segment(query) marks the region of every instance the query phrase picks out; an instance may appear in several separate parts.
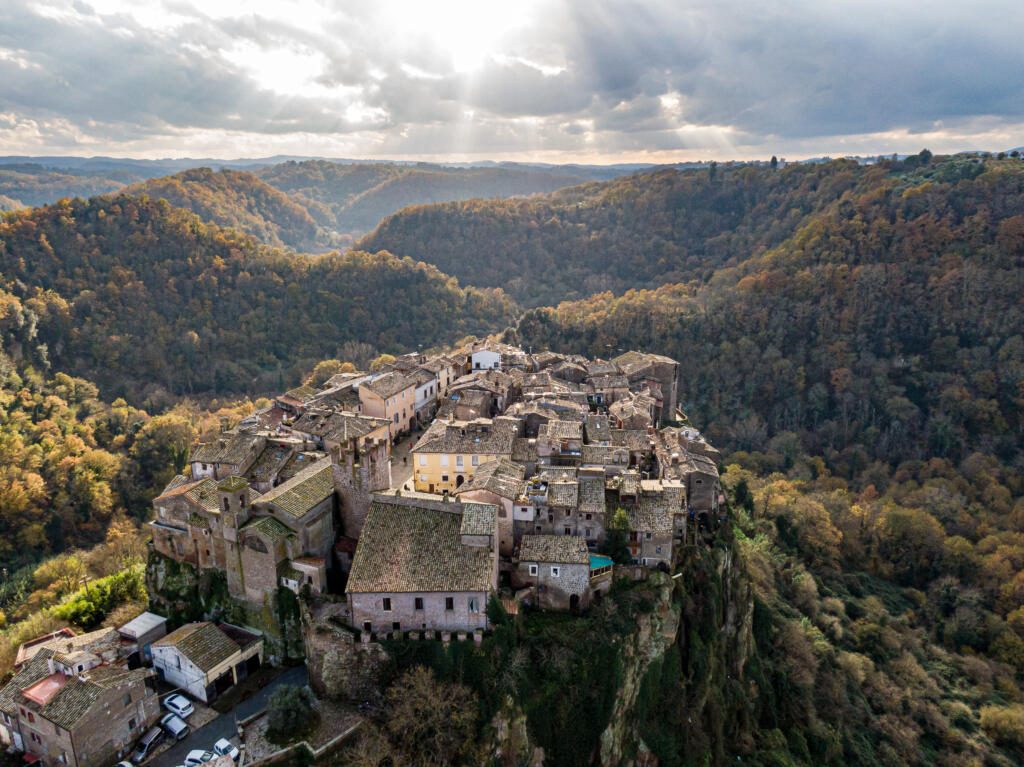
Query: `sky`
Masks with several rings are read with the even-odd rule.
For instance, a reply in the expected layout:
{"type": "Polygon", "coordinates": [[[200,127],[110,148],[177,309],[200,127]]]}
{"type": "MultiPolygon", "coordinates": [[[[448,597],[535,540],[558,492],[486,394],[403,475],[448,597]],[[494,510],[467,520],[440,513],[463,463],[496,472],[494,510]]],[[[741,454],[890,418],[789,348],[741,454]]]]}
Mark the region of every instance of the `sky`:
{"type": "Polygon", "coordinates": [[[203,0],[1,0],[0,5],[0,154],[230,158],[287,155],[451,161],[504,160],[593,163],[786,158],[931,151],[1001,150],[1024,145],[1024,60],[1018,0],[856,0],[643,0],[419,0],[203,0]]]}

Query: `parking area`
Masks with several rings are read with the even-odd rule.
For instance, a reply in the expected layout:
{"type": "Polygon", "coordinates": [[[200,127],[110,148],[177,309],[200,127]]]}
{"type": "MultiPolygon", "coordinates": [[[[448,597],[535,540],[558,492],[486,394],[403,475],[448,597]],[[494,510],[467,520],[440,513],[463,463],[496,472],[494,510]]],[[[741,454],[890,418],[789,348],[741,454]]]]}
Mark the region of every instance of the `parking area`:
{"type": "Polygon", "coordinates": [[[220,714],[211,707],[193,701],[197,712],[187,719],[192,731],[185,739],[165,745],[150,759],[143,763],[147,767],[177,767],[182,764],[191,750],[211,750],[215,742],[224,737],[236,746],[240,745],[237,722],[264,710],[271,695],[276,688],[283,685],[305,685],[309,681],[305,666],[298,666],[285,670],[239,703],[230,711],[220,714]],[[195,719],[200,713],[200,705],[210,714],[204,714],[204,719],[195,719]]]}

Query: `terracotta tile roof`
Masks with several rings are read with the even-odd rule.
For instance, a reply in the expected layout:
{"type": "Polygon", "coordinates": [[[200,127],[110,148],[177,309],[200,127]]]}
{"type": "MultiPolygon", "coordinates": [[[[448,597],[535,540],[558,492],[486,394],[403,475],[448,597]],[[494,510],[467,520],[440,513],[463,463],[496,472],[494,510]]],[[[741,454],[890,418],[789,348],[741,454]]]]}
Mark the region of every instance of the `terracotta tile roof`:
{"type": "Polygon", "coordinates": [[[605,511],[605,482],[603,477],[597,477],[581,476],[578,481],[579,487],[579,510],[585,512],[600,513],[605,511]]]}
{"type": "Polygon", "coordinates": [[[361,384],[361,388],[365,388],[379,397],[383,399],[387,399],[404,390],[415,386],[415,382],[411,379],[399,373],[392,372],[387,373],[372,381],[361,384]]]}
{"type": "Polygon", "coordinates": [[[245,460],[260,437],[251,433],[227,432],[208,442],[198,444],[193,450],[189,460],[194,463],[239,465],[245,460]]]}
{"type": "Polygon", "coordinates": [[[293,533],[290,529],[274,517],[268,516],[264,516],[249,520],[242,526],[242,530],[255,532],[261,534],[273,542],[285,539],[293,533]]]}
{"type": "Polygon", "coordinates": [[[500,497],[513,500],[518,497],[524,492],[526,484],[523,478],[525,471],[523,467],[505,458],[483,463],[477,468],[473,476],[455,492],[459,494],[474,490],[484,490],[494,493],[500,497]]]}
{"type": "Polygon", "coordinates": [[[462,502],[463,513],[460,529],[460,534],[476,536],[494,535],[496,530],[495,526],[497,513],[495,505],[471,502],[462,502]]]}
{"type": "Polygon", "coordinates": [[[514,461],[525,462],[536,462],[538,458],[536,440],[523,437],[518,437],[513,440],[512,452],[511,456],[514,461]]]}
{"type": "Polygon", "coordinates": [[[583,425],[580,421],[558,420],[551,420],[545,424],[541,424],[539,428],[538,436],[546,436],[551,439],[559,440],[563,439],[572,440],[582,440],[583,429],[583,425]]]}
{"type": "Polygon", "coordinates": [[[273,488],[258,499],[259,504],[272,504],[283,511],[297,518],[304,515],[335,492],[330,458],[324,458],[302,470],[289,480],[273,488]]]}
{"type": "Polygon", "coordinates": [[[610,439],[610,424],[607,415],[591,414],[585,417],[584,426],[586,441],[590,443],[608,442],[610,439]]]}
{"type": "Polygon", "coordinates": [[[346,590],[351,593],[447,592],[488,591],[494,588],[494,554],[485,548],[465,546],[461,543],[462,505],[451,503],[452,511],[374,500],[362,529],[346,590]]]}
{"type": "Polygon", "coordinates": [[[577,536],[538,535],[528,534],[523,536],[520,548],[519,557],[520,562],[554,563],[569,564],[589,564],[589,553],[585,539],[577,536]]]}
{"type": "Polygon", "coordinates": [[[635,429],[629,430],[611,429],[611,440],[613,445],[627,447],[633,450],[646,450],[650,448],[651,437],[645,430],[635,429]]]}
{"type": "Polygon", "coordinates": [[[555,481],[550,483],[548,487],[547,502],[549,506],[555,506],[569,508],[576,508],[578,504],[579,485],[574,479],[573,481],[555,481]]]}
{"type": "Polygon", "coordinates": [[[208,622],[188,623],[153,643],[153,647],[174,647],[185,657],[203,672],[208,672],[240,650],[239,645],[212,623],[208,622]]]}
{"type": "Polygon", "coordinates": [[[472,421],[453,421],[435,420],[412,449],[413,453],[479,454],[488,455],[510,455],[516,435],[510,424],[496,423],[483,418],[472,421]]]}
{"type": "Polygon", "coordinates": [[[628,466],[629,456],[627,448],[605,445],[585,445],[581,446],[582,464],[587,465],[614,466],[628,466]]]}
{"type": "Polygon", "coordinates": [[[354,413],[317,408],[307,410],[292,426],[293,431],[320,437],[343,444],[363,437],[388,423],[386,419],[363,416],[354,413]]]}

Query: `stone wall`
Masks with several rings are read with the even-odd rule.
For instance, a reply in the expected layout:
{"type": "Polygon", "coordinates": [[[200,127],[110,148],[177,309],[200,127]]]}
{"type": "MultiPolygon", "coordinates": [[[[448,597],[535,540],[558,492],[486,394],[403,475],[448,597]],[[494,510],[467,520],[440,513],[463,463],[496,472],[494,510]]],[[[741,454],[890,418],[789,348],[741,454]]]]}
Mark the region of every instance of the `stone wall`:
{"type": "Polygon", "coordinates": [[[359,702],[376,699],[380,696],[381,674],[389,659],[383,647],[375,642],[361,642],[354,632],[338,624],[345,605],[326,603],[311,611],[304,607],[302,613],[303,636],[307,650],[307,667],[311,686],[317,695],[359,702]]]}

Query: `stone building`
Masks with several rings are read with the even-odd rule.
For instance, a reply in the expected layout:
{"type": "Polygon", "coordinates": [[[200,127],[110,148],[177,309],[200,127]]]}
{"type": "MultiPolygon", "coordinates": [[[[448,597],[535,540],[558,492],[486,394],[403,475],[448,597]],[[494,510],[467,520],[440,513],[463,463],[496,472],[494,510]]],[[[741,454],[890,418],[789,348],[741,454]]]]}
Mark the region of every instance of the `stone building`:
{"type": "Polygon", "coordinates": [[[513,442],[521,425],[518,421],[479,418],[473,421],[436,420],[422,436],[411,451],[414,463],[414,486],[417,491],[432,493],[453,492],[474,475],[477,467],[490,461],[511,457],[513,442]]]}
{"type": "Polygon", "coordinates": [[[586,608],[590,601],[590,556],[586,540],[578,536],[530,534],[523,537],[519,552],[514,586],[534,589],[534,599],[541,608],[560,610],[586,608]]]}
{"type": "Polygon", "coordinates": [[[495,461],[490,461],[480,465],[471,479],[455,492],[460,502],[476,502],[494,505],[497,510],[497,524],[499,544],[499,553],[504,557],[511,557],[516,543],[513,520],[516,504],[524,504],[526,484],[523,467],[508,459],[502,458],[495,461]]]}
{"type": "Polygon", "coordinates": [[[165,682],[187,692],[190,696],[208,703],[258,669],[262,662],[263,640],[259,636],[227,624],[219,626],[209,622],[187,623],[151,645],[154,669],[165,682]]]}
{"type": "Polygon", "coordinates": [[[46,647],[36,653],[0,692],[0,733],[13,749],[26,753],[26,761],[53,767],[107,767],[127,755],[135,742],[156,720],[159,714],[159,700],[153,670],[145,668],[128,669],[125,662],[106,663],[100,657],[86,651],[80,651],[67,655],[46,647]]]}
{"type": "Polygon", "coordinates": [[[375,497],[360,537],[346,588],[353,627],[367,633],[432,630],[470,632],[488,627],[486,608],[489,597],[496,591],[498,567],[496,507],[487,504],[432,501],[391,495],[375,497]]]}

